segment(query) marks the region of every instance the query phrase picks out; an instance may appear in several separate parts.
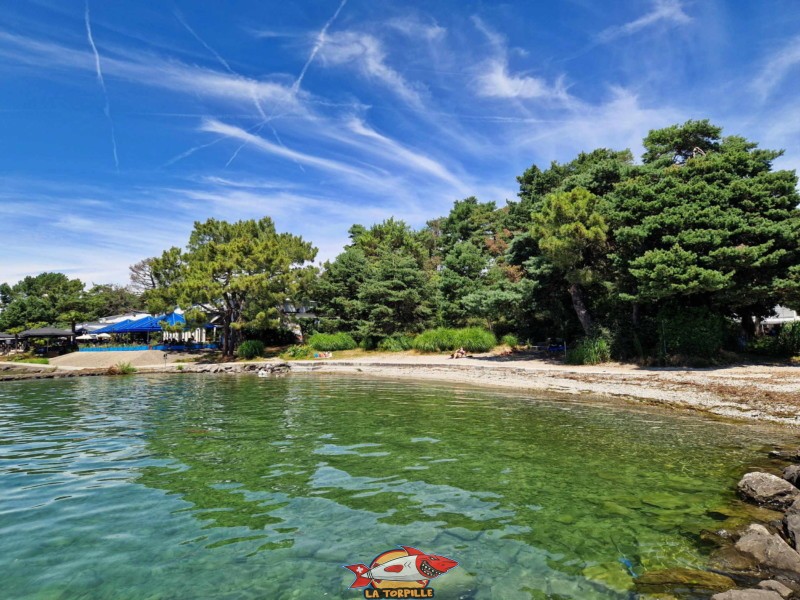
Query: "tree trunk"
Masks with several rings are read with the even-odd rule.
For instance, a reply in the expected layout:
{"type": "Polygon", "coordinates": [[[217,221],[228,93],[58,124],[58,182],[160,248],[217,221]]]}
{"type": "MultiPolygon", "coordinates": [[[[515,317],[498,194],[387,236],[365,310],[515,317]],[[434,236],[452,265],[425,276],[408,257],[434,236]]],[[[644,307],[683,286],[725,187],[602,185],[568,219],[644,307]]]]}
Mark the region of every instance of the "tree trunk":
{"type": "Polygon", "coordinates": [[[231,332],[230,320],[227,318],[223,318],[223,337],[222,354],[227,357],[232,355],[231,332]]]}
{"type": "Polygon", "coordinates": [[[754,338],[756,333],[756,326],[755,321],[752,314],[750,310],[741,310],[741,326],[748,340],[754,338]]]}
{"type": "Polygon", "coordinates": [[[640,307],[639,303],[634,303],[632,307],[632,312],[631,317],[634,328],[638,328],[639,323],[640,307]]]}
{"type": "Polygon", "coordinates": [[[586,335],[589,335],[593,327],[593,319],[585,304],[583,291],[578,284],[574,283],[570,285],[569,290],[571,296],[574,309],[586,335]]]}

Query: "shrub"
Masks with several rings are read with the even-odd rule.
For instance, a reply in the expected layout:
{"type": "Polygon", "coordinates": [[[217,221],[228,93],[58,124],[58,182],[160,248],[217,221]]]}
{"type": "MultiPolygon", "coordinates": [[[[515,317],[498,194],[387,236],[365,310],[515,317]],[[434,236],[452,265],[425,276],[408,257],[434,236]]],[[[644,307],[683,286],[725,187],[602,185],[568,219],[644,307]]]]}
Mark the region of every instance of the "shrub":
{"type": "Polygon", "coordinates": [[[501,343],[508,346],[512,348],[516,348],[519,344],[519,340],[517,336],[513,334],[505,334],[501,339],[501,343]]]}
{"type": "Polygon", "coordinates": [[[659,341],[658,351],[664,360],[669,355],[682,355],[687,357],[706,358],[711,358],[718,354],[725,340],[726,332],[724,318],[718,314],[712,312],[706,308],[687,308],[665,310],[660,312],[658,329],[659,341]]]}
{"type": "Polygon", "coordinates": [[[566,360],[567,364],[586,365],[592,365],[607,362],[611,359],[611,345],[606,337],[600,334],[597,334],[583,339],[572,347],[567,349],[566,360]]]}
{"type": "Polygon", "coordinates": [[[377,344],[377,349],[382,351],[391,352],[399,352],[407,350],[412,347],[413,338],[409,336],[397,335],[385,338],[377,344]]]}
{"type": "Polygon", "coordinates": [[[313,357],[314,350],[310,346],[306,345],[293,345],[284,352],[282,356],[288,359],[304,359],[313,357]]]}
{"type": "Polygon", "coordinates": [[[495,336],[490,332],[478,327],[460,329],[440,328],[426,331],[414,338],[411,347],[422,352],[432,352],[451,351],[461,347],[470,352],[486,352],[498,345],[495,336]]]}
{"type": "Polygon", "coordinates": [[[796,322],[784,325],[779,334],[777,340],[777,345],[781,354],[787,356],[794,356],[800,354],[800,323],[796,322]]]}
{"type": "Polygon", "coordinates": [[[316,333],[309,338],[308,343],[314,350],[325,351],[331,351],[350,350],[357,347],[355,340],[349,334],[343,333],[325,334],[327,333],[316,333]]]}
{"type": "Polygon", "coordinates": [[[263,342],[259,340],[246,340],[240,344],[237,350],[237,356],[243,359],[252,359],[257,357],[263,355],[265,346],[263,342]]]}
{"type": "Polygon", "coordinates": [[[137,369],[128,362],[120,362],[108,368],[108,374],[115,375],[126,375],[136,373],[137,369]]]}

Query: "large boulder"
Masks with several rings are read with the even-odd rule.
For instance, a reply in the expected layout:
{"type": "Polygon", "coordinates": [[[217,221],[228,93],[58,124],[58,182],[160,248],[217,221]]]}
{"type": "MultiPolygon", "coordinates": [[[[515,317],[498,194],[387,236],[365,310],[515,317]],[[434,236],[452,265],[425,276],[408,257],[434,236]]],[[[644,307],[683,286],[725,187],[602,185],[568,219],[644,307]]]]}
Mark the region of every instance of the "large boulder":
{"type": "Polygon", "coordinates": [[[800,483],[800,464],[795,464],[787,467],[783,470],[782,475],[783,479],[787,481],[793,485],[797,487],[800,483]]]}
{"type": "Polygon", "coordinates": [[[735,544],[735,548],[744,554],[752,557],[758,562],[761,572],[772,574],[784,575],[794,579],[800,578],[800,554],[790,547],[788,543],[776,534],[772,534],[763,525],[752,524],[735,544]]]}
{"type": "Polygon", "coordinates": [[[779,581],[771,580],[762,581],[758,584],[758,588],[777,592],[782,598],[786,599],[792,597],[793,590],[779,581]]]}
{"type": "Polygon", "coordinates": [[[741,496],[747,500],[781,510],[788,508],[796,499],[800,498],[800,490],[784,479],[768,473],[758,472],[752,472],[744,475],[738,484],[738,490],[741,496]]]}
{"type": "Polygon", "coordinates": [[[745,590],[732,590],[713,595],[711,600],[784,600],[782,596],[776,591],[760,589],[749,589],[745,590]]]}
{"type": "Polygon", "coordinates": [[[783,518],[782,523],[785,534],[794,548],[800,550],[800,498],[792,504],[786,512],[783,518]]]}

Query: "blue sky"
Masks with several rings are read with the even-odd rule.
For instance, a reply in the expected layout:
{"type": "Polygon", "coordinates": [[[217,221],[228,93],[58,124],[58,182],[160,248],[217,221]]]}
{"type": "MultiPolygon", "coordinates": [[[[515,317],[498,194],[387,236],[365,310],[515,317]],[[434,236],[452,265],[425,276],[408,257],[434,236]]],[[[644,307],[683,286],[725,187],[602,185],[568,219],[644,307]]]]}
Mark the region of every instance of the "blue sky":
{"type": "Polygon", "coordinates": [[[470,195],[501,203],[517,194],[515,177],[533,163],[543,165],[601,146],[641,151],[640,142],[648,130],[693,118],[710,118],[728,132],[745,135],[768,147],[786,149],[779,168],[799,167],[800,4],[792,0],[699,0],[514,2],[345,0],[188,2],[21,0],[5,4],[0,34],[0,282],[47,270],[61,271],[91,283],[126,282],[128,264],[185,243],[194,220],[272,217],[280,230],[300,234],[320,247],[319,259],[333,258],[347,240],[348,226],[396,216],[416,227],[447,212],[453,201],[470,195]]]}

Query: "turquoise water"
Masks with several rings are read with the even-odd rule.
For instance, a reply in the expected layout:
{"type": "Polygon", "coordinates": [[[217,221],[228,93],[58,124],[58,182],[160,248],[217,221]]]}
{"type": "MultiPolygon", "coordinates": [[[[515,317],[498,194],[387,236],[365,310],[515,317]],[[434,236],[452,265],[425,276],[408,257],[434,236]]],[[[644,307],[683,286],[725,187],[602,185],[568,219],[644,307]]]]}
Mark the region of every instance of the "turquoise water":
{"type": "Polygon", "coordinates": [[[538,399],[526,394],[441,384],[305,375],[266,380],[253,377],[176,375],[17,382],[0,384],[0,568],[3,598],[57,599],[288,598],[362,598],[361,592],[347,589],[353,578],[341,565],[362,562],[401,543],[456,559],[461,565],[433,583],[437,598],[633,599],[633,573],[672,567],[702,567],[706,558],[698,534],[720,526],[720,513],[734,502],[732,490],[739,475],[761,457],[767,443],[787,441],[773,430],[709,420],[696,415],[599,403],[538,399]]]}

